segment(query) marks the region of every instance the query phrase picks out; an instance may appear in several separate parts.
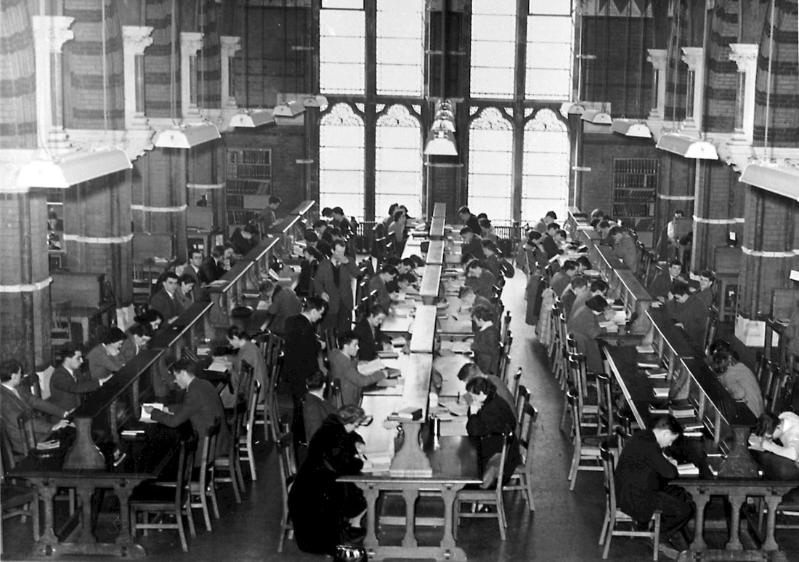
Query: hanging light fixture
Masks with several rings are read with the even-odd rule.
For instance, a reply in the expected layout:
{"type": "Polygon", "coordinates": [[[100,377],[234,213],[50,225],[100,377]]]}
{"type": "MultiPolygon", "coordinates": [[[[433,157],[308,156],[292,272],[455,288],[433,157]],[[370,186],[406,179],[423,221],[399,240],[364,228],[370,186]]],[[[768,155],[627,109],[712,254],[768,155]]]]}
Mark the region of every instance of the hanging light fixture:
{"type": "Polygon", "coordinates": [[[458,154],[455,138],[453,133],[442,129],[431,131],[428,137],[423,154],[429,155],[444,156],[457,156],[458,154]]]}
{"type": "Polygon", "coordinates": [[[718,154],[715,145],[708,141],[679,133],[672,132],[663,134],[657,143],[656,148],[691,159],[697,159],[718,160],[718,154]]]}
{"type": "Polygon", "coordinates": [[[287,100],[276,105],[273,111],[273,117],[289,118],[293,118],[301,114],[305,111],[305,105],[296,100],[287,100]]]}
{"type": "Polygon", "coordinates": [[[651,138],[652,134],[645,122],[631,119],[618,118],[620,119],[613,119],[611,127],[612,131],[625,136],[637,138],[651,138]]]}
{"type": "Polygon", "coordinates": [[[581,115],[581,120],[597,125],[611,125],[613,121],[610,115],[603,111],[595,109],[590,109],[584,111],[581,115]]]}

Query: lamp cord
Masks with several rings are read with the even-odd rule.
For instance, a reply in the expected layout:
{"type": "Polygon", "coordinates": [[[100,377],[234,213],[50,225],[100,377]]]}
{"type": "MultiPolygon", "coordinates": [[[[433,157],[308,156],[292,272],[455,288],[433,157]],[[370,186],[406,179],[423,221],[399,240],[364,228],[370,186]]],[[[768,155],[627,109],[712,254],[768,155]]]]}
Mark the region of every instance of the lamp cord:
{"type": "Polygon", "coordinates": [[[769,124],[770,118],[770,100],[772,77],[772,66],[774,54],[774,29],[775,25],[774,20],[775,4],[775,0],[771,0],[770,26],[769,49],[769,56],[767,74],[766,97],[765,119],[764,140],[764,156],[768,147],[769,124]]]}
{"type": "Polygon", "coordinates": [[[103,114],[104,130],[108,132],[108,93],[107,48],[106,12],[105,0],[101,0],[101,31],[102,53],[102,70],[103,92],[103,114]]]}
{"type": "Polygon", "coordinates": [[[175,98],[175,80],[176,64],[175,60],[176,54],[176,13],[176,4],[175,0],[171,0],[171,16],[170,37],[171,41],[170,56],[170,108],[171,118],[175,120],[176,101],[175,98]]]}

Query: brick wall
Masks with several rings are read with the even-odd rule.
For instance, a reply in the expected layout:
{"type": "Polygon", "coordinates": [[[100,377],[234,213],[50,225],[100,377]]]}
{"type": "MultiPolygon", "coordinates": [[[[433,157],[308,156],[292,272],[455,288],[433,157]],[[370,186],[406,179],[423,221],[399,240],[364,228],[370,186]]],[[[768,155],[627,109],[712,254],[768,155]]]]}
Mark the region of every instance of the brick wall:
{"type": "Polygon", "coordinates": [[[702,38],[704,19],[703,11],[705,6],[705,2],[695,2],[691,0],[676,0],[673,15],[670,21],[671,30],[667,46],[665,119],[680,121],[685,118],[687,67],[682,61],[682,47],[695,46],[703,46],[702,38]]]}
{"type": "Polygon", "coordinates": [[[33,148],[37,146],[36,135],[35,69],[34,60],[34,51],[30,17],[26,0],[4,0],[0,5],[0,148],[33,148]]]}
{"type": "Polygon", "coordinates": [[[153,43],[145,50],[144,59],[145,89],[145,114],[150,117],[177,117],[180,113],[180,33],[178,25],[182,2],[175,2],[177,12],[173,14],[171,0],[147,0],[145,19],[145,25],[153,27],[152,37],[153,43]],[[173,15],[176,23],[174,31],[172,24],[173,15]],[[174,46],[172,40],[173,34],[175,38],[174,46]]]}
{"type": "Polygon", "coordinates": [[[742,240],[743,224],[739,222],[732,222],[728,224],[720,224],[704,222],[700,219],[708,219],[714,221],[735,219],[744,217],[744,190],[738,180],[739,176],[732,168],[719,161],[703,161],[700,165],[700,181],[697,188],[695,207],[695,214],[699,219],[694,224],[694,236],[691,268],[695,273],[707,268],[714,269],[714,258],[715,248],[726,245],[729,232],[735,232],[738,240],[742,240]]]}
{"type": "Polygon", "coordinates": [[[691,217],[694,211],[694,200],[690,197],[694,196],[696,171],[694,161],[663,151],[657,151],[660,160],[658,186],[658,194],[656,203],[655,232],[657,237],[661,233],[673,216],[674,211],[678,209],[682,210],[686,217],[691,217]]]}
{"type": "Polygon", "coordinates": [[[710,21],[710,32],[708,40],[707,67],[705,75],[705,99],[704,130],[728,132],[734,128],[734,124],[738,79],[737,64],[729,59],[730,49],[728,44],[738,42],[739,26],[739,0],[726,0],[717,2],[710,21]]]}

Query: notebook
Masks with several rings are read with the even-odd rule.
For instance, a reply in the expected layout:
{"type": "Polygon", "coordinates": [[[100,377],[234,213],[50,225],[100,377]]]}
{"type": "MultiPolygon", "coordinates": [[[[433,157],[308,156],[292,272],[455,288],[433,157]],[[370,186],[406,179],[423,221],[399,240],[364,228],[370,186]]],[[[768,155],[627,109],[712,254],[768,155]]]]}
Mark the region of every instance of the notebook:
{"type": "Polygon", "coordinates": [[[691,463],[687,463],[685,464],[678,464],[677,466],[678,472],[680,476],[699,476],[699,469],[695,464],[691,463]]]}
{"type": "Polygon", "coordinates": [[[164,409],[164,403],[143,403],[142,406],[139,421],[146,423],[156,423],[156,421],[152,419],[151,414],[146,411],[145,407],[151,406],[153,409],[162,410],[164,409]]]}

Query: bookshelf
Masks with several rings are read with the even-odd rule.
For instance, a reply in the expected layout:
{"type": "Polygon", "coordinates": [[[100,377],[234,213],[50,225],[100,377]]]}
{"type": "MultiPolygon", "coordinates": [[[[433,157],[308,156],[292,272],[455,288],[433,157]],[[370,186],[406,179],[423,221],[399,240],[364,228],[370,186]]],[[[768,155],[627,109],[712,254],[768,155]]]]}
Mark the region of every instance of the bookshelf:
{"type": "Polygon", "coordinates": [[[612,203],[612,216],[627,226],[633,227],[639,230],[651,230],[651,222],[654,217],[654,212],[658,178],[658,160],[643,158],[621,159],[614,159],[612,203]]]}
{"type": "Polygon", "coordinates": [[[253,148],[228,148],[226,164],[226,185],[225,190],[228,225],[231,230],[235,227],[245,225],[249,221],[256,218],[267,205],[272,186],[272,172],[271,149],[253,148]]]}

